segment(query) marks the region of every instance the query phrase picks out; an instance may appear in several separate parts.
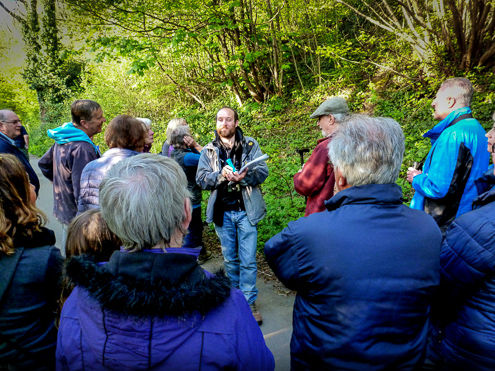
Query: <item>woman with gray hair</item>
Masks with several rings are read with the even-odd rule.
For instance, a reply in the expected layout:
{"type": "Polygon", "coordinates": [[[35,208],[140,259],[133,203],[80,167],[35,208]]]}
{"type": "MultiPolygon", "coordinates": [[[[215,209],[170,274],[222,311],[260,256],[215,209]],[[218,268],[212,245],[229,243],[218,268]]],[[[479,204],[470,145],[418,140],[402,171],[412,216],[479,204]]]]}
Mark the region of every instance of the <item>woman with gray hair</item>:
{"type": "Polygon", "coordinates": [[[200,157],[200,153],[194,148],[189,148],[188,139],[192,138],[189,125],[182,125],[177,127],[170,133],[169,140],[174,149],[171,153],[170,157],[176,161],[185,172],[188,182],[188,189],[191,193],[192,213],[192,220],[188,227],[188,233],[184,240],[183,247],[194,248],[201,248],[201,252],[198,259],[199,263],[202,264],[211,258],[211,252],[207,251],[204,245],[202,236],[203,230],[201,203],[202,201],[202,189],[196,182],[196,177],[197,169],[200,157]]]}
{"type": "Polygon", "coordinates": [[[274,370],[274,360],[264,341],[262,334],[241,291],[230,288],[230,281],[222,274],[212,274],[203,270],[197,263],[198,250],[179,247],[191,219],[190,193],[187,189],[187,178],[178,164],[169,158],[147,154],[141,154],[122,161],[110,169],[101,185],[101,213],[108,226],[124,242],[123,250],[114,252],[108,264],[101,266],[84,256],[73,257],[66,266],[67,276],[76,286],[66,302],[62,311],[57,348],[57,370],[83,369],[138,370],[196,370],[201,369],[274,370]]]}
{"type": "MultiPolygon", "coordinates": [[[[167,139],[164,143],[162,149],[162,155],[167,157],[171,157],[171,153],[174,149],[174,147],[170,141],[171,136],[174,130],[181,126],[186,126],[188,125],[185,119],[181,118],[173,118],[168,124],[166,132],[167,139]]],[[[190,133],[188,136],[184,138],[184,142],[188,148],[194,148],[200,153],[203,147],[198,144],[194,139],[190,133]]]]}

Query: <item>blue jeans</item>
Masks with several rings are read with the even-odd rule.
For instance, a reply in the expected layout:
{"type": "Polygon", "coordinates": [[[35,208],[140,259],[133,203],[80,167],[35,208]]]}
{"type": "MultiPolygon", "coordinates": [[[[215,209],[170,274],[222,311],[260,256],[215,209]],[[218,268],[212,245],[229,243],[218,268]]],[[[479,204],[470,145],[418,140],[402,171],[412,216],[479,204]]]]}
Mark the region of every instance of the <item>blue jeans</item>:
{"type": "Polygon", "coordinates": [[[256,288],[257,266],[256,258],[257,236],[257,227],[252,225],[249,221],[245,211],[224,211],[223,227],[215,225],[215,229],[221,243],[224,260],[225,269],[229,278],[232,282],[232,286],[241,290],[250,305],[257,299],[258,289],[256,288]]]}

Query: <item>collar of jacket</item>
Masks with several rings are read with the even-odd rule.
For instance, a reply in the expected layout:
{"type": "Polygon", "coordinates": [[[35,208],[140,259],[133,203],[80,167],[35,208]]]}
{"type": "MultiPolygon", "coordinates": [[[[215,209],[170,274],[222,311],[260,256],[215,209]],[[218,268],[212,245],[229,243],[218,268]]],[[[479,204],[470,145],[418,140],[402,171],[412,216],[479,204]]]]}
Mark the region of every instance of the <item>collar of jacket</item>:
{"type": "Polygon", "coordinates": [[[138,152],[133,150],[122,148],[111,148],[104,152],[105,153],[101,156],[104,157],[120,156],[122,155],[128,157],[140,154],[142,152],[138,152]]]}
{"type": "MultiPolygon", "coordinates": [[[[235,150],[236,146],[240,145],[242,150],[245,151],[246,147],[245,142],[245,137],[244,137],[242,129],[240,127],[236,127],[235,137],[235,141],[233,146],[232,149],[235,150]]],[[[221,147],[225,147],[222,142],[220,136],[219,136],[217,131],[215,129],[214,134],[215,134],[215,138],[212,142],[213,145],[221,150],[221,147]]]]}
{"type": "Polygon", "coordinates": [[[172,316],[182,318],[196,311],[203,315],[222,304],[230,295],[230,281],[221,270],[209,279],[192,254],[135,252],[131,253],[115,251],[107,265],[99,266],[93,258],[87,255],[75,256],[68,260],[66,264],[66,275],[71,283],[85,288],[91,297],[97,301],[104,309],[127,316],[146,317],[155,317],[172,316]]]}
{"type": "Polygon", "coordinates": [[[10,138],[2,132],[0,132],[0,138],[4,139],[6,141],[13,146],[15,146],[15,142],[14,140],[10,138]]]}
{"type": "Polygon", "coordinates": [[[448,128],[453,121],[458,117],[464,114],[472,113],[471,107],[463,107],[452,112],[444,119],[437,124],[433,128],[422,136],[426,138],[430,138],[432,146],[437,138],[441,135],[444,130],[448,128]]]}
{"type": "Polygon", "coordinates": [[[399,205],[403,203],[402,196],[402,191],[401,187],[394,183],[388,184],[372,184],[357,186],[353,186],[339,192],[330,199],[324,202],[328,211],[332,211],[338,209],[339,207],[351,204],[356,204],[399,205]]]}
{"type": "Polygon", "coordinates": [[[14,238],[14,247],[16,248],[21,247],[28,248],[46,246],[51,246],[55,245],[56,239],[53,231],[44,227],[43,227],[37,232],[33,233],[32,237],[27,236],[19,234],[20,235],[16,234],[14,238]]]}
{"type": "Polygon", "coordinates": [[[99,153],[99,149],[93,142],[85,132],[75,127],[72,122],[68,122],[59,127],[52,129],[47,130],[48,136],[56,141],[59,145],[66,144],[72,142],[82,141],[90,143],[93,147],[97,153],[99,153]]]}
{"type": "Polygon", "coordinates": [[[475,180],[475,185],[478,192],[478,196],[472,201],[473,209],[478,208],[494,201],[495,201],[495,180],[494,167],[492,164],[487,171],[479,178],[475,180]]]}
{"type": "Polygon", "coordinates": [[[331,135],[324,138],[321,138],[317,140],[317,145],[325,141],[327,141],[333,138],[334,134],[335,133],[331,134],[331,135]]]}

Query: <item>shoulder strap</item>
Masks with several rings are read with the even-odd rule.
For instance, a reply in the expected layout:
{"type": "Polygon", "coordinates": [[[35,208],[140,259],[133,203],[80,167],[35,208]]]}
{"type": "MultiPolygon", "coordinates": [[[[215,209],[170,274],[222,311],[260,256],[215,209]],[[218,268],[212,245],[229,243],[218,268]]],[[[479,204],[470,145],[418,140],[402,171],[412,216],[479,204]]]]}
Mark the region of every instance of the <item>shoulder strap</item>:
{"type": "MultiPolygon", "coordinates": [[[[465,119],[472,118],[474,118],[473,117],[472,113],[467,113],[462,115],[461,115],[451,122],[448,127],[450,127],[461,121],[465,119]]],[[[415,166],[414,167],[418,170],[422,170],[422,168],[427,157],[429,152],[423,157],[423,159],[419,162],[415,162],[415,166]]]]}
{"type": "Polygon", "coordinates": [[[0,306],[2,302],[4,297],[4,296],[8,289],[12,280],[21,256],[22,256],[24,250],[23,246],[19,248],[16,248],[14,254],[10,256],[3,254],[0,258],[0,306]]]}
{"type": "Polygon", "coordinates": [[[460,121],[465,119],[472,118],[474,118],[473,117],[472,113],[467,113],[459,116],[454,120],[450,123],[448,127],[450,127],[454,125],[460,121]]]}

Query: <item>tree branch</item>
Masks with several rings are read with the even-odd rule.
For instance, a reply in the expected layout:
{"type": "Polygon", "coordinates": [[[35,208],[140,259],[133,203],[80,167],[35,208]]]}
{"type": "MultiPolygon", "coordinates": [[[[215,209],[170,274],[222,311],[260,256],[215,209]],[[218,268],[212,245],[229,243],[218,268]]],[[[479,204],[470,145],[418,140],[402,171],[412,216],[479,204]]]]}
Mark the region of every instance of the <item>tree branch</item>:
{"type": "MultiPolygon", "coordinates": [[[[0,1],[0,7],[4,9],[7,13],[8,14],[14,19],[20,23],[26,22],[24,21],[26,20],[22,18],[10,10],[4,5],[2,1],[0,1]]],[[[24,2],[22,3],[26,5],[26,3],[24,2]]]]}

